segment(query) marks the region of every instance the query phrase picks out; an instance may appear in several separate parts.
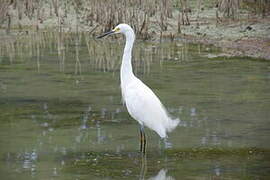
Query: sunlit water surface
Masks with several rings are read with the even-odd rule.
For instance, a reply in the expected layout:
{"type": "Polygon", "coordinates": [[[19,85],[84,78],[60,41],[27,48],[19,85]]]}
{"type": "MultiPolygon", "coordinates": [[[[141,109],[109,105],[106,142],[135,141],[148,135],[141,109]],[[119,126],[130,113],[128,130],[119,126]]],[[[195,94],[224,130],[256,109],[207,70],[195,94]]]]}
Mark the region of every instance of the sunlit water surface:
{"type": "Polygon", "coordinates": [[[27,37],[1,47],[0,64],[0,165],[1,179],[148,179],[242,179],[266,179],[270,177],[270,125],[269,121],[270,113],[270,62],[244,58],[234,58],[214,57],[220,53],[219,49],[207,46],[177,42],[136,42],[133,61],[135,74],[152,88],[172,115],[181,119],[179,127],[169,135],[166,148],[157,134],[147,129],[147,156],[142,158],[139,152],[139,128],[137,122],[131,118],[122,104],[119,83],[119,71],[121,55],[123,47],[122,39],[116,40],[108,38],[97,42],[82,34],[78,36],[68,34],[60,38],[55,33],[45,33],[27,37]]]}

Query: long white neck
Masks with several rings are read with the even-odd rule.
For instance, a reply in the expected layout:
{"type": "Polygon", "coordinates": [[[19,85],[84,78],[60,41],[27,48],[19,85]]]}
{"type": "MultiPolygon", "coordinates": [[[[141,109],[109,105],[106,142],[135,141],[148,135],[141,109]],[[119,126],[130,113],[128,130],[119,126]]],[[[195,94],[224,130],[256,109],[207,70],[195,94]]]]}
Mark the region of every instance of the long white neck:
{"type": "Polygon", "coordinates": [[[134,76],[132,68],[131,58],[133,45],[135,40],[135,35],[133,31],[128,31],[125,33],[126,41],[124,51],[122,59],[122,61],[120,73],[121,85],[123,85],[130,81],[134,76]]]}

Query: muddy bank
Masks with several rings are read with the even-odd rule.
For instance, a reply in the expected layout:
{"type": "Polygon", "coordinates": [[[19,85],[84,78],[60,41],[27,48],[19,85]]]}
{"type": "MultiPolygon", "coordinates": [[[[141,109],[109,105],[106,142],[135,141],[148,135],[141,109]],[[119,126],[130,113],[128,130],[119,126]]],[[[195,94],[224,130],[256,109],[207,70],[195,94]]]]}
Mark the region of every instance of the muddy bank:
{"type": "Polygon", "coordinates": [[[263,39],[254,37],[250,38],[232,40],[228,39],[214,39],[192,35],[180,35],[176,38],[179,38],[180,40],[189,42],[194,43],[200,43],[202,44],[213,45],[222,49],[223,53],[216,56],[225,56],[229,57],[236,56],[245,57],[258,58],[268,60],[270,60],[270,39],[263,39]]]}
{"type": "MultiPolygon", "coordinates": [[[[270,60],[270,17],[252,16],[247,13],[243,13],[239,19],[222,18],[218,23],[214,17],[216,10],[215,8],[202,11],[199,17],[195,14],[190,13],[190,25],[186,26],[181,25],[181,33],[174,36],[173,39],[178,39],[196,43],[210,44],[219,47],[224,51],[223,55],[228,56],[243,56],[255,58],[260,58],[270,60]]],[[[175,21],[171,21],[172,28],[167,32],[165,36],[171,38],[174,30],[176,26],[175,21]]]]}
{"type": "Polygon", "coordinates": [[[222,48],[224,52],[222,55],[227,56],[244,56],[256,58],[260,58],[270,60],[270,14],[263,17],[259,15],[255,15],[247,11],[243,11],[239,13],[237,18],[226,18],[221,16],[217,17],[218,8],[212,3],[208,2],[201,5],[201,10],[196,9],[196,1],[190,1],[191,10],[185,14],[189,17],[188,22],[183,20],[183,16],[177,7],[173,8],[173,4],[160,4],[157,8],[151,9],[151,3],[144,3],[143,6],[139,4],[130,6],[121,4],[121,10],[117,12],[114,18],[110,19],[112,11],[110,6],[100,9],[98,7],[104,7],[101,1],[95,1],[95,5],[85,2],[80,6],[72,4],[60,4],[54,13],[52,4],[42,2],[34,12],[30,15],[24,14],[19,10],[20,6],[14,7],[12,4],[8,9],[8,14],[11,24],[2,24],[0,28],[0,39],[3,43],[3,39],[18,39],[15,37],[31,33],[47,31],[64,32],[86,32],[95,36],[111,28],[120,22],[131,24],[136,32],[138,38],[145,40],[154,40],[159,41],[163,38],[168,38],[174,41],[182,40],[197,43],[210,44],[222,48]],[[9,25],[12,29],[8,29],[8,35],[6,35],[6,30],[9,25]],[[165,12],[162,11],[166,5],[165,12]]]}
{"type": "Polygon", "coordinates": [[[209,44],[222,48],[225,56],[243,56],[255,58],[270,60],[270,19],[257,20],[257,22],[243,21],[245,22],[236,22],[232,24],[223,24],[217,27],[205,26],[203,28],[197,29],[193,31],[188,30],[179,36],[180,39],[186,40],[192,42],[198,43],[209,44]],[[207,27],[208,31],[204,31],[205,27],[207,27]],[[238,26],[239,23],[242,24],[238,26]]]}

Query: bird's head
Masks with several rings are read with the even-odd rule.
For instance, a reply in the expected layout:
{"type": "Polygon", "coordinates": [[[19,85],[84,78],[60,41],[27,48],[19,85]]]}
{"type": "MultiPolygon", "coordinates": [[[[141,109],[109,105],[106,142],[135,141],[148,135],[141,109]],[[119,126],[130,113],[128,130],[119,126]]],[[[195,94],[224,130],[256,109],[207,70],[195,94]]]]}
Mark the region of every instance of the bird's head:
{"type": "Polygon", "coordinates": [[[101,38],[107,36],[107,35],[116,34],[120,33],[126,35],[131,32],[132,33],[134,33],[133,29],[127,24],[121,24],[117,25],[114,29],[99,36],[96,38],[101,38]]]}

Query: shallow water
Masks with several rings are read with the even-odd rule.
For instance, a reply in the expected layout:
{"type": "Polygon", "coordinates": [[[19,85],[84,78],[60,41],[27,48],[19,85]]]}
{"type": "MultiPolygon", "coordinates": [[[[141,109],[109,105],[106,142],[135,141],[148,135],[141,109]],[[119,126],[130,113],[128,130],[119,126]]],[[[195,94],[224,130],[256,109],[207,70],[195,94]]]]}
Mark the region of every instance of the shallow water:
{"type": "Polygon", "coordinates": [[[172,115],[181,119],[179,127],[169,135],[169,141],[165,147],[156,133],[146,129],[148,141],[146,158],[139,155],[139,128],[137,122],[130,117],[121,102],[119,83],[119,69],[123,45],[122,41],[108,38],[100,41],[95,41],[84,35],[67,35],[60,39],[57,35],[48,33],[39,36],[27,37],[25,42],[10,44],[0,49],[0,165],[1,179],[166,179],[266,179],[270,177],[270,145],[269,140],[270,132],[269,113],[270,101],[270,63],[262,60],[235,57],[231,58],[215,57],[221,51],[213,47],[179,42],[136,42],[133,62],[135,74],[152,88],[172,115]]]}

